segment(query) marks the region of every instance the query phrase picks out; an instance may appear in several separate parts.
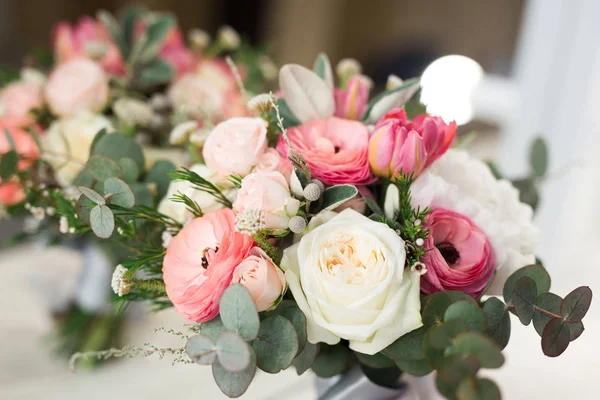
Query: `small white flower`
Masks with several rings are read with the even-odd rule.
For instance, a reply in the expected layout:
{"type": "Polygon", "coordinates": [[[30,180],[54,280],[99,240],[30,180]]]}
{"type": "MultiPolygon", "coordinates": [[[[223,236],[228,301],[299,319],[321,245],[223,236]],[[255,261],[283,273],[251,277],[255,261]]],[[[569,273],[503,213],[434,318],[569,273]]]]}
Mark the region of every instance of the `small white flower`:
{"type": "Polygon", "coordinates": [[[238,48],[241,42],[238,32],[230,26],[224,26],[219,29],[217,36],[217,39],[226,50],[234,50],[238,48]]]}
{"type": "Polygon", "coordinates": [[[417,238],[415,242],[416,245],[419,246],[423,246],[424,242],[425,241],[421,238],[417,238]]]}
{"type": "Polygon", "coordinates": [[[115,268],[115,270],[112,277],[111,286],[115,294],[121,297],[121,296],[125,295],[130,292],[131,287],[131,283],[126,276],[128,270],[120,264],[115,268]]]}
{"type": "Polygon", "coordinates": [[[236,215],[235,220],[235,227],[238,232],[249,235],[254,235],[264,227],[264,217],[260,209],[253,208],[249,208],[236,215]]]}
{"type": "Polygon", "coordinates": [[[340,60],[336,66],[336,71],[339,77],[350,77],[361,73],[362,69],[361,65],[356,59],[350,58],[345,58],[340,60]]]}
{"type": "Polygon", "coordinates": [[[259,58],[259,67],[262,73],[266,80],[273,80],[277,78],[278,74],[278,70],[277,66],[270,57],[264,55],[259,58]]]}
{"type": "Polygon", "coordinates": [[[211,37],[206,31],[196,28],[189,31],[188,36],[188,40],[191,46],[195,50],[202,50],[209,46],[211,41],[211,37]]]}
{"type": "Polygon", "coordinates": [[[169,231],[165,230],[162,234],[162,244],[163,248],[167,248],[173,238],[173,236],[169,231]]]}
{"type": "Polygon", "coordinates": [[[94,40],[87,40],[84,45],[84,52],[91,58],[95,60],[99,60],[103,58],[107,51],[107,45],[100,41],[94,40]]]}
{"type": "Polygon", "coordinates": [[[26,67],[21,70],[20,74],[21,76],[21,80],[26,83],[30,83],[42,86],[46,84],[47,78],[45,74],[38,70],[30,67],[26,67]]]}
{"type": "Polygon", "coordinates": [[[247,106],[248,109],[258,114],[263,113],[269,112],[272,106],[271,101],[271,94],[264,93],[253,97],[248,101],[247,106]]]}
{"type": "Polygon", "coordinates": [[[56,209],[52,207],[48,207],[47,209],[46,207],[46,214],[49,216],[54,216],[56,212],[56,209]]]}
{"type": "Polygon", "coordinates": [[[204,145],[211,131],[208,129],[198,129],[191,134],[189,138],[190,143],[194,145],[195,147],[202,148],[204,145]]]}
{"type": "Polygon", "coordinates": [[[170,102],[167,96],[163,94],[159,93],[157,93],[152,96],[150,100],[150,105],[154,111],[162,111],[170,107],[170,102]]]}
{"type": "Polygon", "coordinates": [[[416,219],[413,224],[416,228],[417,227],[421,226],[422,222],[420,219],[416,219]]]}
{"type": "Polygon", "coordinates": [[[31,205],[30,203],[25,203],[24,207],[26,210],[30,210],[32,206],[31,205]]]}
{"type": "Polygon", "coordinates": [[[43,190],[45,191],[42,191],[42,196],[44,197],[48,197],[49,193],[47,190],[43,190]]]}
{"type": "Polygon", "coordinates": [[[402,79],[395,75],[389,75],[386,84],[386,90],[392,90],[403,85],[404,81],[402,79]]]}
{"type": "Polygon", "coordinates": [[[425,264],[421,262],[416,262],[416,263],[412,265],[410,269],[412,273],[413,272],[418,272],[420,276],[421,275],[425,275],[423,274],[427,273],[427,268],[425,264]]]}
{"type": "Polygon", "coordinates": [[[43,220],[45,217],[45,212],[44,208],[40,207],[30,207],[29,211],[30,211],[33,216],[36,220],[43,220]]]}
{"type": "Polygon", "coordinates": [[[152,122],[154,118],[154,113],[151,106],[147,103],[136,99],[126,98],[119,98],[113,105],[113,110],[118,119],[129,124],[139,126],[149,126],[152,122]]]}
{"type": "Polygon", "coordinates": [[[68,220],[65,216],[61,216],[59,222],[59,232],[63,234],[67,234],[69,231],[69,227],[68,220]]]}
{"type": "Polygon", "coordinates": [[[169,143],[173,145],[180,145],[186,143],[192,133],[198,130],[198,123],[195,121],[186,121],[175,126],[171,132],[169,138],[169,143]]]}

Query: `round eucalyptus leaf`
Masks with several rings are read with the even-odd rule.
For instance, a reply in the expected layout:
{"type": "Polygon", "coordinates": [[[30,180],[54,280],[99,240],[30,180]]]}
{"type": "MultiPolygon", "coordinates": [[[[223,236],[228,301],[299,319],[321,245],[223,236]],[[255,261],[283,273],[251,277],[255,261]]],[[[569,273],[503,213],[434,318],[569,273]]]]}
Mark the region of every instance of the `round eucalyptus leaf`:
{"type": "Polygon", "coordinates": [[[248,366],[243,371],[237,372],[231,372],[224,368],[219,362],[215,362],[212,367],[213,378],[222,392],[227,396],[231,398],[236,398],[244,394],[251,383],[256,372],[256,357],[253,351],[250,351],[250,360],[248,366]]]}
{"type": "MultiPolygon", "coordinates": [[[[562,298],[554,293],[546,292],[539,295],[536,300],[536,306],[540,309],[548,311],[554,314],[560,314],[560,306],[562,302],[562,298]]],[[[537,333],[541,336],[546,325],[552,318],[552,317],[540,311],[536,311],[533,316],[533,324],[535,329],[537,333]]]]}
{"type": "MultiPolygon", "coordinates": [[[[247,289],[242,284],[235,284],[228,287],[224,292],[220,301],[220,313],[221,319],[227,330],[237,333],[243,338],[248,341],[254,340],[259,332],[260,322],[254,302],[247,289]]],[[[260,367],[260,358],[257,354],[259,365],[260,367]]]]}
{"type": "Polygon", "coordinates": [[[129,186],[134,193],[136,205],[141,205],[149,207],[152,207],[154,203],[154,196],[147,184],[141,183],[134,183],[129,186]]]}
{"type": "Polygon", "coordinates": [[[505,303],[510,304],[512,303],[514,285],[518,279],[524,276],[528,276],[534,280],[537,286],[537,295],[549,291],[551,283],[551,279],[547,271],[542,265],[535,264],[520,268],[511,275],[508,278],[504,285],[503,294],[505,303]]]}
{"type": "Polygon", "coordinates": [[[406,382],[401,379],[402,371],[397,366],[393,365],[391,367],[383,368],[372,368],[364,364],[360,364],[360,367],[365,376],[373,383],[384,388],[395,389],[400,389],[406,387],[406,382]]]}
{"type": "Polygon", "coordinates": [[[533,142],[531,146],[530,155],[530,163],[534,177],[543,177],[546,173],[548,165],[548,147],[544,139],[538,136],[533,142]]]}
{"type": "Polygon", "coordinates": [[[227,331],[219,316],[217,316],[211,320],[200,324],[200,333],[211,338],[215,342],[222,332],[227,331]]]}
{"type": "Polygon", "coordinates": [[[568,326],[570,333],[570,341],[574,341],[575,340],[582,334],[585,329],[583,324],[580,320],[579,322],[568,324],[568,326]]]}
{"type": "Polygon", "coordinates": [[[217,357],[217,348],[211,338],[202,334],[194,335],[186,342],[186,352],[193,361],[201,365],[212,365],[215,361],[217,357]]]}
{"type": "Polygon", "coordinates": [[[402,371],[410,375],[419,377],[424,376],[428,374],[434,370],[427,361],[425,358],[421,360],[414,360],[410,361],[404,360],[396,360],[395,362],[397,367],[402,371]]]}
{"type": "Polygon", "coordinates": [[[306,371],[311,368],[315,359],[317,354],[318,346],[315,344],[308,342],[307,341],[302,351],[296,356],[292,362],[292,364],[296,369],[298,375],[302,375],[306,371]]]}
{"type": "Polygon", "coordinates": [[[122,176],[123,172],[120,166],[117,162],[106,156],[102,155],[93,155],[87,162],[87,168],[92,177],[98,181],[103,182],[107,179],[113,177],[117,178],[122,176]]]}
{"type": "Polygon", "coordinates": [[[120,179],[112,177],[107,179],[104,183],[104,192],[106,197],[110,204],[114,204],[122,207],[129,208],[133,207],[135,203],[135,197],[133,192],[127,183],[120,179]]]}
{"type": "Polygon", "coordinates": [[[568,322],[573,323],[581,321],[588,311],[591,304],[592,296],[592,292],[590,288],[586,286],[582,286],[575,289],[566,296],[562,302],[560,310],[560,313],[568,322]]]}
{"type": "Polygon", "coordinates": [[[299,348],[298,353],[302,351],[307,341],[307,323],[306,318],[303,312],[294,304],[294,305],[282,307],[280,315],[284,317],[290,321],[293,325],[296,331],[298,338],[298,344],[299,348]]]}
{"type": "Polygon", "coordinates": [[[349,354],[349,350],[342,345],[335,345],[331,346],[320,343],[317,355],[312,365],[313,372],[318,376],[322,378],[327,378],[335,376],[343,372],[346,368],[349,354]]]}
{"type": "Polygon", "coordinates": [[[79,197],[76,204],[76,212],[79,219],[88,225],[90,222],[90,216],[91,210],[96,203],[91,200],[87,197],[82,194],[79,197]]]}
{"type": "Polygon", "coordinates": [[[84,186],[79,186],[78,188],[82,194],[92,201],[93,202],[100,205],[104,205],[105,201],[104,197],[94,190],[86,187],[84,186]]]}
{"type": "Polygon", "coordinates": [[[374,369],[389,368],[395,366],[394,360],[387,357],[381,353],[377,353],[373,355],[369,355],[357,352],[354,352],[355,356],[356,356],[360,363],[374,369]]]}
{"type": "Polygon", "coordinates": [[[105,205],[97,205],[93,207],[90,213],[90,221],[91,227],[94,233],[100,238],[107,239],[112,235],[114,228],[114,217],[111,209],[105,205]]]}
{"type": "Polygon", "coordinates": [[[541,343],[544,354],[550,357],[556,357],[563,353],[569,345],[570,339],[570,331],[566,322],[560,318],[552,318],[547,324],[542,334],[542,339],[541,343]]]}
{"type": "Polygon", "coordinates": [[[258,334],[252,344],[254,350],[257,358],[257,366],[262,370],[269,373],[276,373],[290,366],[298,351],[298,339],[296,331],[291,322],[282,316],[276,315],[265,319],[261,322],[258,334]]]}
{"type": "Polygon", "coordinates": [[[425,335],[427,329],[423,326],[400,337],[386,348],[382,350],[382,353],[388,357],[397,360],[404,360],[408,361],[415,360],[419,360],[425,358],[425,354],[423,350],[422,345],[425,335]]]}
{"type": "Polygon", "coordinates": [[[527,276],[523,276],[516,281],[513,290],[513,298],[514,310],[522,324],[528,325],[531,321],[535,312],[535,304],[537,297],[537,286],[534,280],[527,276]]]}
{"type": "Polygon", "coordinates": [[[451,355],[443,360],[440,366],[438,375],[440,379],[450,386],[454,386],[457,385],[466,378],[475,376],[479,370],[481,366],[477,357],[471,355],[461,356],[451,355]]]}
{"type": "Polygon", "coordinates": [[[450,350],[450,354],[466,355],[470,354],[478,358],[483,368],[499,368],[504,362],[504,358],[498,345],[490,338],[478,332],[466,332],[458,335],[454,340],[453,346],[450,350]]]}
{"type": "MultiPolygon", "coordinates": [[[[502,349],[504,349],[508,343],[510,336],[511,329],[510,316],[508,309],[502,301],[494,297],[490,297],[483,305],[483,311],[486,312],[488,325],[484,333],[491,337],[498,345],[502,349]]],[[[534,326],[535,324],[535,313],[534,315],[534,326]]]]}
{"type": "Polygon", "coordinates": [[[457,390],[457,398],[461,400],[501,400],[501,394],[497,385],[492,381],[490,379],[484,378],[469,377],[460,383],[457,390]]]}
{"type": "Polygon", "coordinates": [[[469,324],[465,319],[455,318],[434,326],[429,329],[427,337],[428,343],[431,347],[438,349],[444,349],[450,346],[454,337],[463,332],[469,331],[469,324]]]}
{"type": "Polygon", "coordinates": [[[123,172],[123,180],[128,183],[136,182],[138,177],[140,173],[140,169],[134,160],[128,157],[124,157],[119,160],[119,164],[123,172]]]}
{"type": "Polygon", "coordinates": [[[168,190],[171,180],[169,173],[176,170],[176,166],[171,162],[167,160],[160,160],[154,163],[154,164],[148,172],[145,179],[146,182],[156,184],[157,190],[157,196],[160,200],[164,197],[168,190]]]}
{"type": "Polygon", "coordinates": [[[117,133],[107,134],[100,137],[93,147],[93,155],[103,155],[115,160],[119,160],[122,158],[131,158],[136,163],[140,170],[144,170],[144,155],[141,146],[137,143],[133,137],[125,134],[116,132],[117,133]]]}
{"type": "Polygon", "coordinates": [[[444,315],[446,310],[452,302],[451,298],[444,292],[437,292],[430,296],[429,296],[426,304],[423,310],[423,324],[427,327],[435,325],[443,321],[444,315]]]}
{"type": "Polygon", "coordinates": [[[239,372],[245,369],[250,362],[250,347],[246,341],[236,333],[226,331],[221,333],[216,342],[217,348],[217,356],[220,363],[224,368],[231,372],[239,372]]]}
{"type": "Polygon", "coordinates": [[[486,316],[485,314],[478,305],[471,302],[461,300],[450,305],[444,313],[444,321],[446,322],[451,320],[460,319],[466,321],[470,329],[479,331],[483,331],[487,325],[486,316]]]}

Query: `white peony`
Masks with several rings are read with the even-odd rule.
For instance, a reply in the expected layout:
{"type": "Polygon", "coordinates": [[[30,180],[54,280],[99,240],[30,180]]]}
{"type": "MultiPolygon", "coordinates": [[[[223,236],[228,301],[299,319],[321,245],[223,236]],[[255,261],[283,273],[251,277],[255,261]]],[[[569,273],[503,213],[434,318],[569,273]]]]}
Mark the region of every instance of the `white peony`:
{"type": "Polygon", "coordinates": [[[471,157],[464,151],[451,149],[415,180],[411,187],[413,206],[420,205],[421,207],[442,208],[457,212],[468,217],[485,233],[493,248],[496,262],[497,275],[487,294],[499,294],[507,277],[516,270],[535,261],[534,251],[537,242],[538,232],[532,221],[533,213],[531,207],[519,201],[519,193],[508,180],[497,180],[484,162],[471,157]]]}
{"type": "Polygon", "coordinates": [[[85,165],[90,156],[91,145],[97,133],[104,129],[111,133],[114,129],[111,123],[106,117],[87,112],[83,112],[73,116],[60,119],[52,123],[47,132],[42,138],[43,155],[53,168],[55,172],[55,177],[61,186],[69,186],[81,171],[85,165]]]}
{"type": "Polygon", "coordinates": [[[406,255],[403,240],[385,224],[373,221],[351,209],[347,209],[308,233],[296,244],[284,250],[281,266],[285,271],[285,277],[296,301],[307,318],[308,340],[312,343],[323,342],[336,345],[341,339],[349,340],[351,349],[366,354],[375,354],[405,334],[422,326],[420,310],[420,275],[404,268],[406,255]]]}
{"type": "MultiPolygon", "coordinates": [[[[180,181],[172,181],[165,196],[159,205],[158,211],[168,216],[181,223],[185,223],[194,216],[187,208],[185,204],[176,202],[170,199],[176,194],[179,193],[186,195],[198,204],[204,213],[206,213],[223,208],[223,205],[217,201],[215,197],[203,191],[194,188],[190,182],[184,180],[180,181]]],[[[215,180],[218,176],[206,166],[202,164],[195,164],[189,169],[205,179],[210,181],[220,186],[215,180]]],[[[235,198],[238,189],[232,188],[220,187],[223,194],[231,200],[235,198]]]]}

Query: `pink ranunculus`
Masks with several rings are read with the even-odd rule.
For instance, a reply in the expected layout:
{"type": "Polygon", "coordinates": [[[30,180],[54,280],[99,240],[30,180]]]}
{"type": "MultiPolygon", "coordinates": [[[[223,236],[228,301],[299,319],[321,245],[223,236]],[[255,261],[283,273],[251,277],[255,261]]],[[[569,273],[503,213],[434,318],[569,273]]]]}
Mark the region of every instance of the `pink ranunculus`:
{"type": "Polygon", "coordinates": [[[387,178],[397,175],[400,169],[405,173],[413,172],[415,177],[447,151],[455,136],[456,130],[456,122],[447,124],[439,117],[423,115],[409,121],[403,109],[395,109],[384,115],[377,123],[370,139],[369,148],[369,162],[375,175],[387,178]]]}
{"type": "Polygon", "coordinates": [[[258,172],[256,173],[251,173],[242,180],[241,188],[238,192],[233,208],[236,213],[241,214],[248,210],[256,209],[260,211],[262,219],[263,228],[277,234],[288,229],[289,219],[297,214],[301,203],[291,195],[288,182],[284,176],[278,172],[258,172]]]}
{"type": "Polygon", "coordinates": [[[30,123],[34,122],[34,117],[29,113],[34,109],[41,108],[43,104],[43,90],[41,85],[30,82],[16,82],[8,85],[0,91],[0,114],[4,117],[12,117],[21,119],[25,123],[30,123]]]}
{"type": "Polygon", "coordinates": [[[281,296],[286,287],[286,283],[284,275],[282,271],[260,247],[253,247],[246,258],[236,267],[233,276],[232,284],[239,283],[246,287],[255,303],[257,310],[260,312],[270,309],[281,296]]]}
{"type": "Polygon", "coordinates": [[[346,89],[334,89],[334,96],[336,108],[335,112],[335,116],[347,119],[356,120],[360,120],[363,116],[367,108],[370,88],[371,84],[368,78],[362,75],[357,75],[349,79],[346,89]]]}
{"type": "Polygon", "coordinates": [[[235,174],[243,177],[249,174],[257,163],[259,158],[265,151],[267,147],[267,124],[262,118],[232,118],[218,124],[209,135],[203,147],[203,155],[206,165],[212,170],[224,176],[235,174]]]}
{"type": "Polygon", "coordinates": [[[427,272],[421,277],[421,290],[427,294],[439,291],[452,290],[463,292],[477,298],[493,276],[495,268],[495,260],[493,251],[489,241],[483,232],[467,217],[461,214],[444,209],[434,209],[427,217],[427,226],[430,230],[430,234],[424,245],[427,251],[422,261],[427,266],[427,272]]]}
{"type": "Polygon", "coordinates": [[[289,182],[293,167],[291,163],[288,159],[283,157],[278,151],[273,148],[268,148],[263,154],[259,156],[258,160],[253,172],[279,172],[287,179],[285,180],[289,182]]]}
{"type": "Polygon", "coordinates": [[[56,25],[54,29],[53,40],[54,54],[58,63],[62,63],[79,57],[90,58],[89,52],[92,47],[97,46],[104,46],[104,53],[99,61],[106,72],[111,74],[120,76],[126,72],[125,65],[121,53],[113,41],[109,33],[101,23],[87,16],[83,16],[74,26],[66,22],[61,22],[56,25]]]}
{"type": "MultiPolygon", "coordinates": [[[[329,185],[342,184],[351,184],[364,185],[372,183],[374,179],[369,166],[368,151],[369,133],[365,125],[359,122],[333,117],[309,121],[301,125],[288,129],[288,136],[294,149],[301,154],[307,163],[314,177],[329,185]]],[[[287,158],[288,151],[283,137],[281,136],[277,146],[278,151],[287,158]]]]}
{"type": "Polygon", "coordinates": [[[177,311],[187,319],[196,322],[205,322],[214,318],[219,313],[219,301],[224,291],[232,282],[234,270],[247,256],[254,243],[251,237],[235,231],[234,220],[234,212],[230,209],[220,209],[206,214],[193,220],[182,229],[169,243],[163,263],[163,277],[166,287],[167,294],[177,311]]]}
{"type": "Polygon", "coordinates": [[[59,65],[50,75],[45,92],[45,98],[52,112],[56,115],[61,117],[72,116],[81,112],[87,111],[96,112],[101,111],[106,104],[108,99],[109,89],[108,77],[104,72],[97,64],[90,60],[82,58],[76,58],[59,65]]]}

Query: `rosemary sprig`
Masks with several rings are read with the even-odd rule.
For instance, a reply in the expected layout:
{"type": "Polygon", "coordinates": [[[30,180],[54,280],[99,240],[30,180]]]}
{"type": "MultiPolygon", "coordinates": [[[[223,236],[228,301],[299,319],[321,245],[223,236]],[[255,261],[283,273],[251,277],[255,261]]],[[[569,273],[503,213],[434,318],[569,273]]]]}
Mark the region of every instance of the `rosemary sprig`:
{"type": "Polygon", "coordinates": [[[200,190],[209,194],[214,197],[220,203],[226,207],[232,208],[232,202],[221,192],[219,188],[209,181],[203,178],[196,173],[186,168],[182,168],[174,172],[170,173],[171,178],[175,180],[183,180],[187,181],[191,183],[195,189],[200,190]]]}

